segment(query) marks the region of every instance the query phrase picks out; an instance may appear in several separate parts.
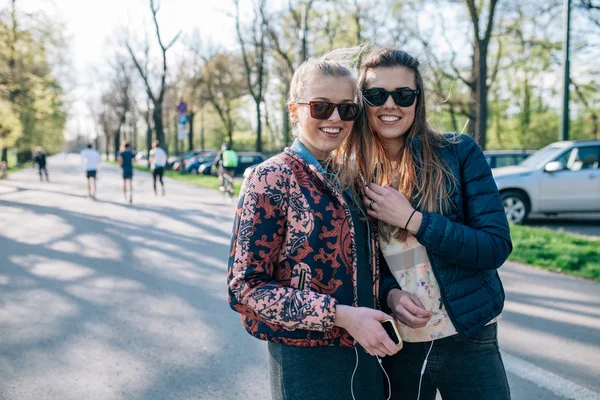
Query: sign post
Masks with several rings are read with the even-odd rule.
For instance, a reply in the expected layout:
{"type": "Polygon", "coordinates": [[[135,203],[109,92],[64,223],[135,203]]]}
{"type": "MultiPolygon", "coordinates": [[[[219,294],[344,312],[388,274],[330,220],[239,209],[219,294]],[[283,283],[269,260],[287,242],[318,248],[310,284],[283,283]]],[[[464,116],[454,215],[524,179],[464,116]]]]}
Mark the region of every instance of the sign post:
{"type": "Polygon", "coordinates": [[[571,0],[564,0],[564,9],[563,13],[564,23],[563,30],[564,28],[563,53],[564,56],[563,61],[563,96],[562,103],[561,126],[558,140],[565,141],[569,139],[569,125],[570,121],[569,110],[570,80],[570,31],[571,9],[571,0]]]}
{"type": "Polygon", "coordinates": [[[180,142],[181,149],[180,158],[180,173],[183,174],[185,169],[183,157],[184,154],[185,142],[187,134],[186,126],[188,122],[188,117],[187,112],[188,108],[186,103],[183,101],[183,97],[177,105],[177,109],[179,113],[177,129],[177,138],[180,142]]]}

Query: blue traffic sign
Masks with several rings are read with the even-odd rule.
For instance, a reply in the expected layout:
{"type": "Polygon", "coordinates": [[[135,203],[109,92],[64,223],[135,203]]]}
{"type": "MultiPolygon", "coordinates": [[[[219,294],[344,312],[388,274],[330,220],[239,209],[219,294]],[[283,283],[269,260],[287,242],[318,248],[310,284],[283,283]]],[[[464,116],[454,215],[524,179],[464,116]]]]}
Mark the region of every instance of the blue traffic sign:
{"type": "Polygon", "coordinates": [[[188,120],[188,118],[187,114],[180,114],[178,120],[179,124],[183,125],[187,124],[188,120]]]}
{"type": "Polygon", "coordinates": [[[182,114],[188,113],[187,112],[187,105],[184,101],[180,101],[177,107],[178,111],[182,114]]]}

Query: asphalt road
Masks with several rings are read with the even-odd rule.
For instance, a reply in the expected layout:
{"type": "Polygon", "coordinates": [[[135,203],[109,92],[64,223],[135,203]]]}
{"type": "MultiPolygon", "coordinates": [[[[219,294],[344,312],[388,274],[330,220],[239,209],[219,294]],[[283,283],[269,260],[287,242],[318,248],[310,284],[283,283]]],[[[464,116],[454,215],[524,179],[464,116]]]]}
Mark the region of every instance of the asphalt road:
{"type": "MultiPolygon", "coordinates": [[[[244,333],[237,315],[228,308],[225,282],[226,264],[232,220],[233,206],[222,201],[220,194],[166,179],[167,196],[153,196],[149,175],[135,171],[133,206],[122,200],[120,173],[114,166],[103,166],[99,172],[98,201],[87,200],[84,175],[76,157],[52,157],[49,162],[50,183],[40,183],[33,169],[16,172],[0,184],[0,400],[106,400],[269,399],[265,344],[244,333]]],[[[600,285],[523,266],[508,264],[501,269],[507,295],[506,309],[499,324],[501,346],[514,400],[600,399],[600,285]]]]}

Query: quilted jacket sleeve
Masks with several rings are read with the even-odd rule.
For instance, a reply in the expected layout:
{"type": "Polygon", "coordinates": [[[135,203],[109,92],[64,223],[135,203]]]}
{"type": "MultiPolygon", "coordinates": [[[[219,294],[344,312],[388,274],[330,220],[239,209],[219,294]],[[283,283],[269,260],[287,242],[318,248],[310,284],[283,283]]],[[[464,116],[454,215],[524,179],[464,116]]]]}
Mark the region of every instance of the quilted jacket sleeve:
{"type": "Polygon", "coordinates": [[[464,224],[453,222],[440,214],[424,212],[421,226],[415,236],[421,244],[425,246],[429,252],[448,262],[455,263],[467,268],[488,269],[496,269],[503,265],[512,250],[512,245],[509,228],[502,202],[490,169],[479,146],[469,137],[461,134],[461,139],[456,145],[456,154],[459,159],[461,171],[462,200],[465,219],[464,224]]]}
{"type": "Polygon", "coordinates": [[[293,232],[289,232],[287,213],[293,212],[289,190],[293,175],[291,169],[282,161],[268,161],[255,169],[246,180],[238,205],[232,238],[228,268],[228,285],[229,301],[231,308],[240,313],[267,323],[274,324],[288,330],[301,329],[319,331],[329,330],[334,327],[336,301],[333,297],[308,290],[299,290],[282,284],[274,279],[274,272],[287,237],[293,236],[293,232]]]}

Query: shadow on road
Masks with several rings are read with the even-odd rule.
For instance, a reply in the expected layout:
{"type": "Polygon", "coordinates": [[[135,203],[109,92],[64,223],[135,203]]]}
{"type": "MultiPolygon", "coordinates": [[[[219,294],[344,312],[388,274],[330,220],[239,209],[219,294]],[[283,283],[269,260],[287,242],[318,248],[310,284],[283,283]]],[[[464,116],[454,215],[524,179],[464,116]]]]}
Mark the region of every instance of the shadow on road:
{"type": "Polygon", "coordinates": [[[597,283],[580,279],[568,277],[542,270],[515,265],[507,265],[499,270],[506,289],[506,302],[500,325],[500,344],[502,349],[512,354],[583,386],[597,391],[600,387],[597,383],[600,341],[600,294],[597,283]],[[590,382],[596,382],[595,386],[590,386],[590,382]]]}
{"type": "MultiPolygon", "coordinates": [[[[7,386],[0,382],[0,395],[11,386],[32,393],[46,393],[49,399],[123,399],[185,399],[209,397],[212,390],[217,398],[237,398],[243,393],[238,374],[264,362],[264,348],[246,334],[242,340],[227,340],[242,330],[238,317],[227,305],[225,279],[231,217],[216,217],[213,211],[172,207],[167,205],[130,205],[108,200],[92,202],[66,190],[45,188],[16,187],[15,191],[0,196],[0,213],[5,210],[8,217],[0,226],[0,255],[3,261],[0,273],[0,375],[7,386]],[[45,197],[52,206],[12,200],[16,196],[27,200],[34,192],[45,197]],[[57,385],[58,374],[65,385],[57,385]]],[[[198,197],[189,196],[193,200],[198,208],[198,197]]],[[[186,196],[177,198],[186,205],[186,196]]]]}

